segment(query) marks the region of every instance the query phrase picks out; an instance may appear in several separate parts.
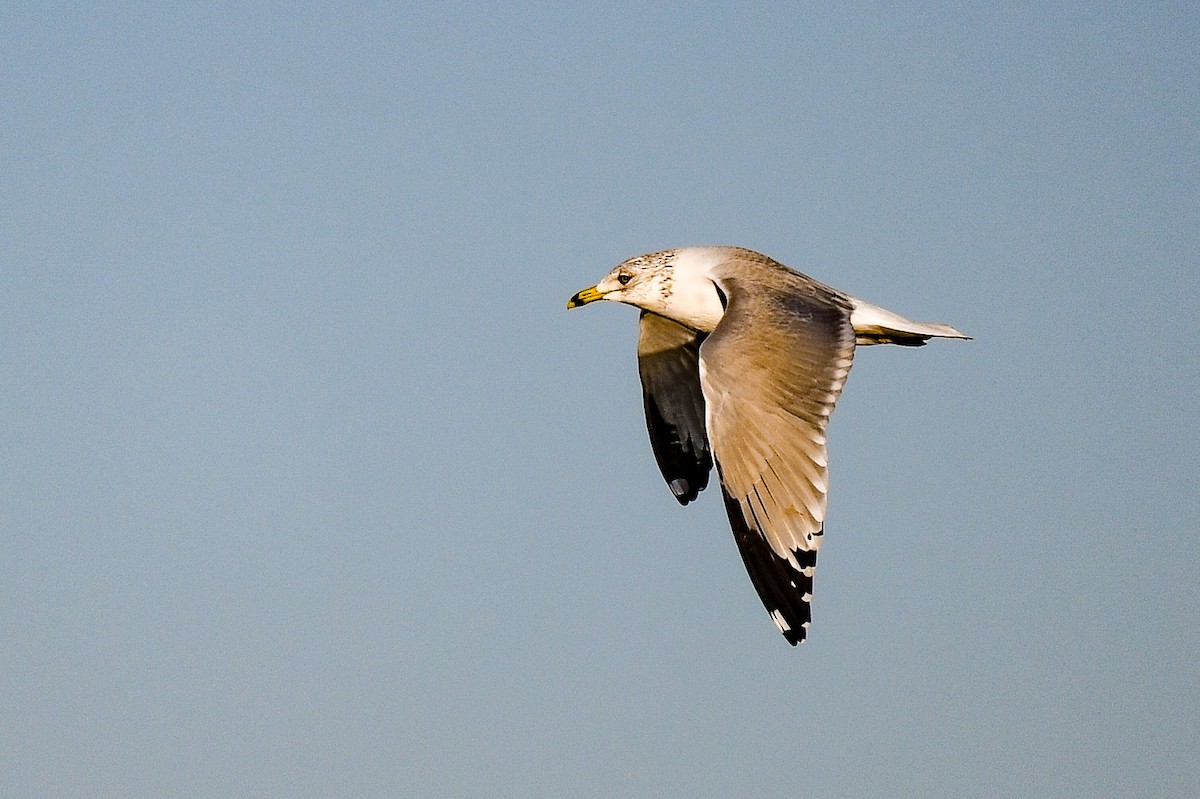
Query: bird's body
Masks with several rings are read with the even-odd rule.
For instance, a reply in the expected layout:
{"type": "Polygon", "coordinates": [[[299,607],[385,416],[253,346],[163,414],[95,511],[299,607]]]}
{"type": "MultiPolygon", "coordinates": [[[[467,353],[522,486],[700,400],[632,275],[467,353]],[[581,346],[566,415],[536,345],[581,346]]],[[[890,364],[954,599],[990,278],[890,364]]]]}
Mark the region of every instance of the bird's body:
{"type": "Polygon", "coordinates": [[[684,505],[706,487],[711,467],[716,464],[731,526],[752,582],[779,629],[792,645],[804,639],[811,617],[812,578],[823,533],[828,485],[825,427],[851,367],[856,344],[893,343],[917,347],[932,337],[969,338],[950,326],[911,321],[840,292],[753,251],[731,247],[698,247],[663,251],[624,261],[595,286],[575,294],[568,308],[603,299],[641,307],[638,353],[647,422],[656,459],[670,489],[684,505]]]}

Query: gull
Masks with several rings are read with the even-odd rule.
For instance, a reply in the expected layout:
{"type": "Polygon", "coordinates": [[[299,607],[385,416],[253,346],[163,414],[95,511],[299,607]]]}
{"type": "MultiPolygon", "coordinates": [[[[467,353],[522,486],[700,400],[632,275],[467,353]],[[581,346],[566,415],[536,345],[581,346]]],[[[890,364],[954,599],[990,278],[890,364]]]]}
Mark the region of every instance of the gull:
{"type": "Polygon", "coordinates": [[[620,263],[595,286],[578,291],[568,302],[568,310],[603,299],[641,308],[637,353],[646,419],[653,453],[670,490],[683,506],[708,486],[710,471],[715,464],[731,529],[752,583],[777,628],[793,646],[804,640],[810,625],[813,577],[824,532],[828,486],[826,426],[851,368],[856,345],[891,344],[922,347],[930,338],[970,339],[946,324],[915,322],[841,292],[754,251],[736,247],[688,247],[642,255],[620,263]]]}

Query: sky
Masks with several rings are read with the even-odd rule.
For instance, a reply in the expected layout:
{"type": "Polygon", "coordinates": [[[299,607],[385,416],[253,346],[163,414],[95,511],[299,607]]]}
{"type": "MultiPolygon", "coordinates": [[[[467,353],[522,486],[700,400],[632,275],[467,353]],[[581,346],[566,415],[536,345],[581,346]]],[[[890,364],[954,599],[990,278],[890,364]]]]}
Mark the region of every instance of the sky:
{"type": "Polygon", "coordinates": [[[1189,3],[1008,5],[616,4],[218,4],[6,4],[0,15],[0,793],[6,797],[696,797],[1193,797],[1200,794],[1199,582],[1200,370],[1200,18],[1189,3]],[[861,350],[829,430],[831,492],[809,641],[792,649],[776,631],[749,584],[713,488],[682,509],[661,480],[648,447],[634,357],[636,311],[604,304],[566,312],[567,297],[636,254],[700,243],[744,245],[900,315],[954,324],[975,340],[861,350]]]}

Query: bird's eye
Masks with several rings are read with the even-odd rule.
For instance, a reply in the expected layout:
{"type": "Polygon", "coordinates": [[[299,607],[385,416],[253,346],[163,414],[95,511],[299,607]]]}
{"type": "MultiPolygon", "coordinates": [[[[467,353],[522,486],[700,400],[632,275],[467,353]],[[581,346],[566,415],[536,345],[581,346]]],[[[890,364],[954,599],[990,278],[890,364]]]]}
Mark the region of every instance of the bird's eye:
{"type": "Polygon", "coordinates": [[[622,285],[627,285],[631,280],[633,276],[629,273],[620,273],[617,277],[617,281],[622,285]]]}

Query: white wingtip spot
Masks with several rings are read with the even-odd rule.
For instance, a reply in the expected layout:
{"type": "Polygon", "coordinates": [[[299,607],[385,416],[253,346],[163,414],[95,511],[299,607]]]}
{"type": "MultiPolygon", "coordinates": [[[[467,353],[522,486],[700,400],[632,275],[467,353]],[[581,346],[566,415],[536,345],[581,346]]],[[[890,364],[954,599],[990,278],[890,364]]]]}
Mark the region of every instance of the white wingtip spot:
{"type": "Polygon", "coordinates": [[[802,601],[806,603],[811,603],[812,599],[812,593],[806,592],[801,597],[802,601]]]}
{"type": "Polygon", "coordinates": [[[783,618],[779,610],[772,610],[770,615],[780,632],[785,634],[790,632],[790,627],[783,618]]]}

